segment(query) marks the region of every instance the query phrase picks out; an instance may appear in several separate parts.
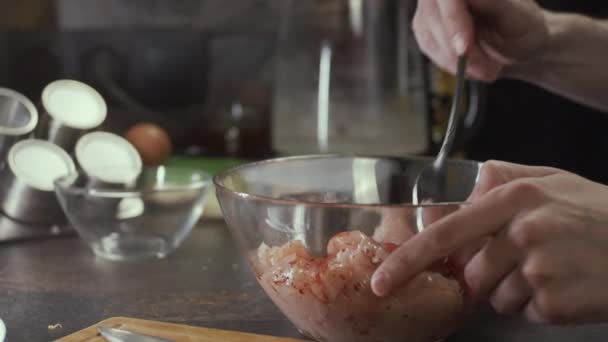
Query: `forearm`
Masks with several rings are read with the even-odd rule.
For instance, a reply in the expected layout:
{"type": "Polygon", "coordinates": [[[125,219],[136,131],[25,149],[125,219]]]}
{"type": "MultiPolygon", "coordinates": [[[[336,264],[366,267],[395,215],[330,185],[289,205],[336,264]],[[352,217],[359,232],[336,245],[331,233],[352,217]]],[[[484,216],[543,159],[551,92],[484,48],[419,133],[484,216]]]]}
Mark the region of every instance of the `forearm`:
{"type": "Polygon", "coordinates": [[[596,108],[608,112],[608,21],[601,21],[578,15],[566,14],[547,13],[546,18],[550,36],[546,45],[534,60],[522,65],[515,66],[507,70],[506,76],[522,80],[536,84],[563,96],[596,108]]]}

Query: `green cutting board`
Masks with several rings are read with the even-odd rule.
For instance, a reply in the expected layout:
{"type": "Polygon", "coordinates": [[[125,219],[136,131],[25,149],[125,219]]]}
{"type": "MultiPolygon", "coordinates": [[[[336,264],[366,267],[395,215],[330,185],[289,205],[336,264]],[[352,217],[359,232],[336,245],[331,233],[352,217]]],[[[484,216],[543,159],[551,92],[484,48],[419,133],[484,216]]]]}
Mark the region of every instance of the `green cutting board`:
{"type": "MultiPolygon", "coordinates": [[[[165,163],[165,166],[170,167],[193,169],[200,170],[213,176],[225,170],[242,164],[249,161],[239,159],[223,158],[196,157],[180,156],[175,156],[165,163]]],[[[219,219],[223,218],[222,212],[216,197],[215,190],[213,189],[206,203],[203,218],[219,219]]]]}
{"type": "Polygon", "coordinates": [[[248,162],[245,160],[225,158],[192,157],[182,156],[174,156],[165,163],[166,166],[171,167],[179,167],[202,170],[212,175],[215,175],[232,167],[248,162]]]}

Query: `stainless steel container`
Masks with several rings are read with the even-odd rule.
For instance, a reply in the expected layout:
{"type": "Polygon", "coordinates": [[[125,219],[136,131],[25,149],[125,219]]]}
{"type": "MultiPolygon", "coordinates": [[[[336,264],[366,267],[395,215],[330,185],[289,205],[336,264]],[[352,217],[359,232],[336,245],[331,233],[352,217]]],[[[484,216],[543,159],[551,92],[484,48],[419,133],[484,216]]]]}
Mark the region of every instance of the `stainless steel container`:
{"type": "Polygon", "coordinates": [[[105,120],[107,113],[107,106],[103,97],[93,88],[81,82],[73,80],[58,80],[46,86],[42,94],[42,113],[39,124],[33,136],[37,139],[49,141],[61,147],[71,153],[78,139],[84,134],[100,126],[105,120]]]}
{"type": "Polygon", "coordinates": [[[0,173],[0,206],[4,214],[18,222],[37,224],[57,224],[65,221],[65,217],[54,192],[54,181],[58,178],[66,175],[75,172],[75,165],[70,155],[57,145],[45,141],[29,139],[18,142],[9,150],[5,167],[0,173]]]}
{"type": "MultiPolygon", "coordinates": [[[[431,88],[431,68],[418,47],[411,24],[416,8],[417,0],[361,0],[357,1],[339,0],[313,1],[284,0],[277,45],[274,95],[271,125],[273,150],[283,156],[324,153],[399,156],[425,154],[432,151],[437,134],[435,122],[444,117],[440,112],[435,113],[431,88]]],[[[468,89],[468,108],[463,132],[466,136],[476,121],[479,96],[474,97],[468,89]]]]}
{"type": "Polygon", "coordinates": [[[38,123],[38,112],[34,104],[22,94],[7,88],[0,88],[0,165],[4,165],[6,156],[11,147],[17,142],[25,137],[32,132],[38,123]]]}
{"type": "Polygon", "coordinates": [[[399,156],[424,153],[428,148],[429,137],[423,56],[417,50],[409,22],[415,8],[410,0],[372,0],[350,1],[345,0],[311,1],[285,0],[280,24],[272,117],[273,148],[281,155],[295,155],[325,153],[348,153],[399,156]]]}

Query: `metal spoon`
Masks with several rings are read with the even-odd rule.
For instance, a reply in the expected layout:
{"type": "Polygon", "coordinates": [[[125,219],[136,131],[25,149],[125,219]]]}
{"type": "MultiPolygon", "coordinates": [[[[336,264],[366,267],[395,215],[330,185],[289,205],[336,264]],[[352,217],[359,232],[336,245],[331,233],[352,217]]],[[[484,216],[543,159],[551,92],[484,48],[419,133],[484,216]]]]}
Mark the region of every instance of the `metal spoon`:
{"type": "Polygon", "coordinates": [[[447,129],[442,146],[436,158],[433,163],[423,168],[417,177],[413,189],[412,198],[414,206],[427,202],[444,202],[449,200],[446,196],[443,185],[445,177],[444,165],[453,144],[457,128],[460,121],[461,111],[461,105],[464,97],[465,75],[467,60],[465,55],[459,57],[456,78],[456,82],[455,93],[452,105],[447,129]]]}

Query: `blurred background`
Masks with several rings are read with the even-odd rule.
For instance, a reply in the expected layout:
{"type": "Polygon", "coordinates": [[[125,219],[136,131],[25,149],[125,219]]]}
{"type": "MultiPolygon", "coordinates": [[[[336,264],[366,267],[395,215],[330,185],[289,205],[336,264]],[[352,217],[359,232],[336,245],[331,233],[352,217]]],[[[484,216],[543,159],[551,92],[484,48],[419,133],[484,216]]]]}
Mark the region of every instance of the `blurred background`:
{"type": "MultiPolygon", "coordinates": [[[[410,154],[435,154],[442,140],[451,98],[452,78],[434,67],[417,49],[409,24],[417,3],[412,0],[238,0],[5,0],[0,15],[0,86],[16,89],[37,103],[45,85],[61,77],[84,81],[100,91],[110,106],[105,129],[122,135],[139,122],[152,122],[162,127],[171,138],[174,159],[252,160],[282,155],[334,152],[394,155],[410,154]]],[[[607,116],[525,83],[506,80],[489,85],[469,82],[466,114],[454,155],[478,160],[499,159],[522,163],[550,165],[570,170],[601,182],[608,182],[608,168],[604,156],[608,151],[607,116]]],[[[604,17],[608,12],[608,5],[601,1],[578,2],[551,0],[539,2],[545,7],[604,17]]]]}

